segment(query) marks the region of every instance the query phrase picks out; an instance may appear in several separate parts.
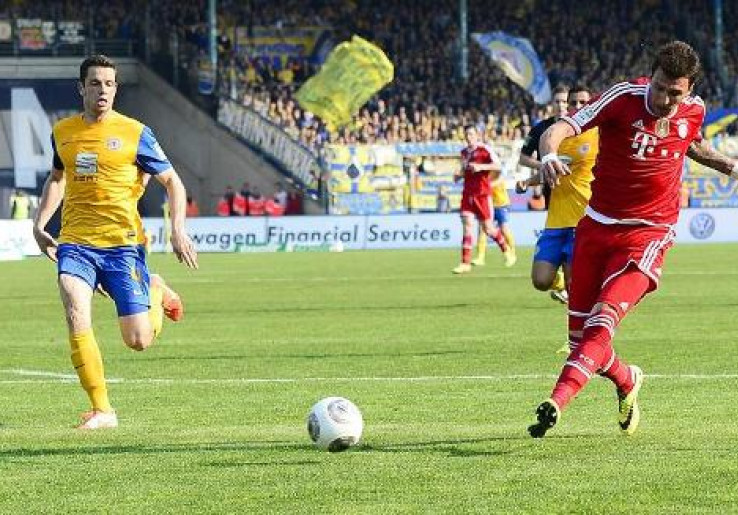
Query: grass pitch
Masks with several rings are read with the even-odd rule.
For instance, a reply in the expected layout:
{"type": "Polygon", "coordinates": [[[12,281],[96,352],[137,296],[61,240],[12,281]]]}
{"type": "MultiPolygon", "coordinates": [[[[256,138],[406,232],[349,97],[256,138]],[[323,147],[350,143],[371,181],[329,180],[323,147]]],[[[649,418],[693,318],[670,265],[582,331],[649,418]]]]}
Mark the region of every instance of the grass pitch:
{"type": "Polygon", "coordinates": [[[738,404],[737,293],[736,245],[677,246],[668,257],[662,288],[634,310],[616,335],[616,348],[626,361],[639,364],[647,374],[641,397],[643,415],[640,431],[631,439],[618,434],[615,391],[603,380],[594,380],[566,411],[559,425],[543,440],[530,439],[525,430],[538,403],[548,395],[563,359],[554,353],[566,340],[565,310],[529,285],[530,252],[522,252],[517,267],[505,270],[491,251],[488,265],[460,278],[449,274],[458,259],[455,251],[425,251],[201,255],[201,271],[190,273],[170,256],[152,256],[151,263],[186,300],[185,321],[167,325],[158,344],[140,355],[123,347],[110,300],[95,300],[95,327],[122,427],[112,431],[81,433],[71,429],[88,402],[74,377],[53,267],[43,258],[0,264],[0,384],[0,513],[511,513],[648,513],[731,512],[738,506],[738,426],[735,411],[738,404]],[[311,447],[304,422],[312,403],[329,394],[348,397],[361,408],[366,422],[362,445],[342,454],[328,454],[311,447]]]}

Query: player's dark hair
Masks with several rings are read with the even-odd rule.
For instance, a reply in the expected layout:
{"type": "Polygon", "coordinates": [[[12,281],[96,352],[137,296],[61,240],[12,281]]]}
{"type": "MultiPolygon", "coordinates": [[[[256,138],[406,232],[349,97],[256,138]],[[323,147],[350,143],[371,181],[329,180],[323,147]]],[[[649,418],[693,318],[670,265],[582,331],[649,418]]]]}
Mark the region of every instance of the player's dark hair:
{"type": "Polygon", "coordinates": [[[581,92],[590,93],[590,92],[589,88],[584,85],[585,84],[577,83],[569,89],[568,94],[570,96],[581,92]]]}
{"type": "Polygon", "coordinates": [[[117,72],[117,67],[115,62],[110,58],[101,54],[93,55],[85,59],[80,66],[80,82],[84,83],[88,73],[88,69],[92,67],[98,67],[111,68],[117,72]]]}
{"type": "Polygon", "coordinates": [[[700,59],[696,51],[687,43],[680,41],[673,41],[660,47],[658,51],[652,67],[652,75],[657,69],[661,69],[662,73],[673,80],[683,77],[687,77],[691,87],[701,78],[702,70],[700,59]]]}
{"type": "Polygon", "coordinates": [[[567,94],[569,93],[569,89],[566,85],[560,84],[554,88],[554,89],[552,93],[553,96],[563,93],[563,94],[567,94]]]}
{"type": "Polygon", "coordinates": [[[474,124],[465,124],[463,128],[464,133],[469,130],[472,129],[476,130],[478,133],[478,129],[476,125],[474,124]]]}

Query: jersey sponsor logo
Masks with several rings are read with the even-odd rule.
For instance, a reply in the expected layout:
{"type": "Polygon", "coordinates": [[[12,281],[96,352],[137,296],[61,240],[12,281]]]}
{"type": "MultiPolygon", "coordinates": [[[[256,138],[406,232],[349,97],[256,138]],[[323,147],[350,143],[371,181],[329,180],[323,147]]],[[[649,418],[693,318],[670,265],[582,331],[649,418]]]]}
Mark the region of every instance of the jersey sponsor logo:
{"type": "Polygon", "coordinates": [[[92,175],[97,173],[97,167],[98,157],[96,153],[81,152],[76,155],[75,164],[75,173],[82,175],[92,175]]]}
{"type": "Polygon", "coordinates": [[[645,155],[647,151],[650,155],[654,150],[658,139],[654,136],[645,132],[638,131],[634,137],[631,145],[633,149],[637,149],[632,155],[631,157],[641,160],[646,160],[645,155]]]}
{"type": "Polygon", "coordinates": [[[106,141],[106,145],[109,150],[114,151],[120,150],[122,146],[122,142],[120,138],[114,137],[110,138],[106,141]]]}
{"type": "Polygon", "coordinates": [[[690,232],[693,237],[701,240],[709,238],[715,232],[715,219],[708,213],[698,213],[690,219],[689,228],[690,232]]]}

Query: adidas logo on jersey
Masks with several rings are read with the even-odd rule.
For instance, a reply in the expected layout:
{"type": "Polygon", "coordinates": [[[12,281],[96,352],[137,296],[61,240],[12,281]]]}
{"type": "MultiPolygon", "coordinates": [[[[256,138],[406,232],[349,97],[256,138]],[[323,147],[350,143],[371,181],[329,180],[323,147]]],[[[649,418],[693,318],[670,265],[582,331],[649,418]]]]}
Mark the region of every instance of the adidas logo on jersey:
{"type": "Polygon", "coordinates": [[[632,124],[632,127],[639,129],[643,129],[644,127],[643,121],[639,119],[640,120],[638,120],[632,124]]]}

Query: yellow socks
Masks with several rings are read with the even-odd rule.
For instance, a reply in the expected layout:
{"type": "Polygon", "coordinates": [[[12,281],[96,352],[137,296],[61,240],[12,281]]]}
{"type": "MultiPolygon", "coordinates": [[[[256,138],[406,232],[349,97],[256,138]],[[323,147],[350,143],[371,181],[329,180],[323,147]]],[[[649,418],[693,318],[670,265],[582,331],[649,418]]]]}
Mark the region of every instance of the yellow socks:
{"type": "Polygon", "coordinates": [[[488,237],[482,226],[480,225],[477,239],[476,250],[476,259],[480,261],[484,262],[486,255],[487,245],[488,241],[488,237]]]}
{"type": "Polygon", "coordinates": [[[163,290],[161,286],[152,281],[149,292],[150,298],[149,319],[151,323],[155,339],[161,333],[163,324],[163,316],[164,316],[162,304],[163,300],[163,290]]]}
{"type": "Polygon", "coordinates": [[[70,335],[71,359],[83,388],[89,396],[93,410],[109,412],[113,411],[109,402],[102,359],[92,328],[83,332],[70,335]]]}
{"type": "Polygon", "coordinates": [[[562,270],[558,269],[554,280],[551,286],[550,290],[560,291],[565,289],[566,285],[564,275],[562,270]]]}

